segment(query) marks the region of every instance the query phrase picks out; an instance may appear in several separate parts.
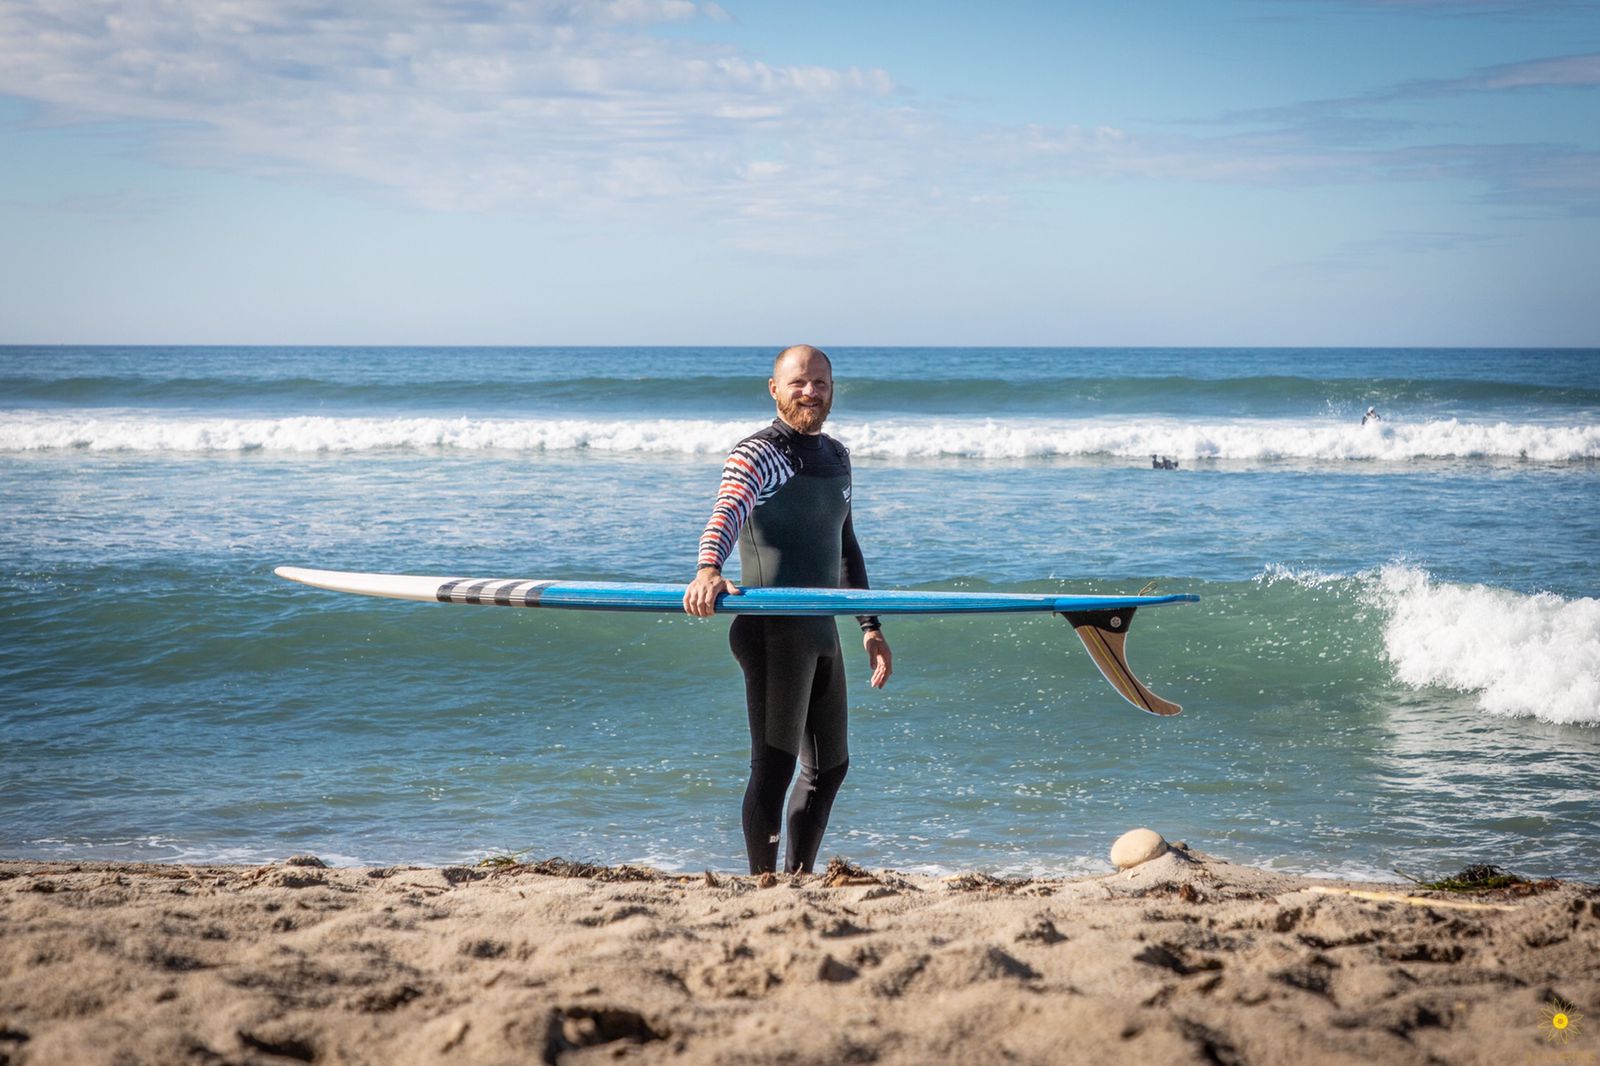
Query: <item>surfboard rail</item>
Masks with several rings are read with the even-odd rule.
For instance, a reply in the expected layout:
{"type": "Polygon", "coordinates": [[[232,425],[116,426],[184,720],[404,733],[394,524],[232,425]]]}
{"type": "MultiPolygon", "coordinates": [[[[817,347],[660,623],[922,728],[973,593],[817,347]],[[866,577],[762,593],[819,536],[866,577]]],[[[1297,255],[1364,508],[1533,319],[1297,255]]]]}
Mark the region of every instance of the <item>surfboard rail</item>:
{"type": "MultiPolygon", "coordinates": [[[[1123,699],[1150,713],[1169,717],[1180,712],[1181,706],[1155,695],[1131,672],[1126,655],[1127,632],[1137,608],[1199,602],[1197,595],[1076,596],[1030,593],[986,593],[902,590],[753,587],[717,597],[715,613],[778,616],[975,614],[1045,612],[1062,615],[1071,624],[1097,668],[1123,699]]],[[[685,585],[664,583],[595,582],[362,573],[279,566],[274,574],[291,581],[331,591],[415,601],[492,606],[662,613],[681,611],[685,585]]]]}

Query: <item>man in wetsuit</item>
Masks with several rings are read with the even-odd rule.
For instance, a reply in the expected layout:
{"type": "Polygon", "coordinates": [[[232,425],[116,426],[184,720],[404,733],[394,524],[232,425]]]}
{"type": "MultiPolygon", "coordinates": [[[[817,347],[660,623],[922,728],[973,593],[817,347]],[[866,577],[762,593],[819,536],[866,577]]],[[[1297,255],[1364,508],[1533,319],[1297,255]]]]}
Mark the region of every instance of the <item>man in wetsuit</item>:
{"type": "MultiPolygon", "coordinates": [[[[685,611],[696,616],[711,616],[718,594],[741,592],[720,570],[737,542],[743,582],[755,586],[867,588],[867,572],[851,521],[851,475],[847,449],[820,431],[833,402],[831,362],[821,350],[800,344],[778,354],[768,386],[779,415],[772,424],[739,442],[727,459],[712,514],[700,540],[699,567],[684,596],[685,611]]],[[[845,672],[837,627],[832,617],[739,616],[730,624],[730,645],[744,673],[752,747],[751,773],[743,805],[743,827],[751,873],[775,871],[785,797],[798,762],[802,773],[787,804],[786,872],[812,872],[831,808],[848,766],[845,672]]],[[[891,652],[876,617],[858,617],[872,673],[871,686],[882,687],[891,673],[891,652]]]]}

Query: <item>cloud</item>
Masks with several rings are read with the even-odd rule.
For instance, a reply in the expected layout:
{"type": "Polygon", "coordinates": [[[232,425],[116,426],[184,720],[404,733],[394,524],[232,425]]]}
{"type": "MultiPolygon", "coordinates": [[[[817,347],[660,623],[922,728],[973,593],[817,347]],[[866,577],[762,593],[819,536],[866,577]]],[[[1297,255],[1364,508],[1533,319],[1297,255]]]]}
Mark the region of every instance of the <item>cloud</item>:
{"type": "Polygon", "coordinates": [[[436,210],[531,208],[552,204],[577,212],[695,198],[759,212],[762,195],[742,196],[753,154],[770,153],[797,173],[825,162],[819,133],[853,133],[841,145],[883,133],[874,105],[896,89],[884,71],[763,63],[722,47],[651,34],[659,23],[727,17],[720,7],[677,0],[512,0],[502,3],[395,0],[333,6],[306,0],[33,0],[0,0],[0,91],[40,102],[45,123],[134,119],[148,122],[153,152],[184,162],[275,174],[321,175],[372,187],[436,210]]]}
{"type": "Polygon", "coordinates": [[[1600,52],[1537,59],[1493,66],[1459,78],[1411,82],[1379,97],[1379,99],[1403,99],[1471,92],[1495,92],[1534,89],[1565,88],[1592,88],[1600,86],[1600,52]]]}
{"type": "Polygon", "coordinates": [[[1242,110],[1185,123],[1193,128],[1232,127],[1240,132],[1192,138],[1187,145],[1200,159],[1213,158],[1220,170],[1236,172],[1242,180],[1332,182],[1389,181],[1457,181],[1478,185],[1483,202],[1544,208],[1579,215],[1600,215],[1600,153],[1569,143],[1424,143],[1435,123],[1417,117],[1397,117],[1391,113],[1397,107],[1409,115],[1418,112],[1403,105],[1457,96],[1551,91],[1590,91],[1600,87],[1600,52],[1531,59],[1486,67],[1453,78],[1413,80],[1352,96],[1305,101],[1283,106],[1242,110]]]}
{"type": "Polygon", "coordinates": [[[38,101],[44,123],[136,120],[147,151],[166,160],[301,181],[331,182],[438,211],[538,210],[576,217],[692,217],[719,241],[760,252],[819,257],[867,244],[874,228],[910,226],[932,214],[1004,211],[1034,184],[1091,179],[1279,184],[1446,180],[1475,182],[1492,202],[1591,212],[1600,201],[1595,154],[1560,145],[1417,145],[1415,123],[1369,113],[1385,102],[1450,94],[1594,86],[1595,55],[1552,57],[1486,68],[1458,78],[1408,83],[1363,97],[1236,113],[1214,121],[1232,132],[1138,134],[1117,128],[967,122],[915,102],[884,69],[765,63],[732,47],[658,29],[730,17],[719,5],[677,0],[373,0],[335,4],[312,0],[0,0],[0,92],[38,101]]]}
{"type": "Polygon", "coordinates": [[[1582,90],[1600,87],[1600,52],[1531,59],[1488,67],[1454,78],[1413,80],[1351,96],[1305,101],[1283,106],[1236,110],[1210,119],[1190,120],[1191,125],[1276,125],[1318,135],[1323,140],[1337,139],[1345,143],[1375,140],[1404,132],[1414,132],[1424,125],[1417,120],[1375,116],[1369,113],[1389,105],[1469,94],[1503,93],[1539,90],[1582,90]]]}
{"type": "Polygon", "coordinates": [[[1386,183],[1452,183],[1460,187],[1457,195],[1496,205],[1531,207],[1557,214],[1600,215],[1600,153],[1561,143],[1400,143],[1388,143],[1371,129],[1360,127],[1355,135],[1341,121],[1298,109],[1277,109],[1270,114],[1279,121],[1270,128],[1204,135],[1177,133],[1134,135],[1121,130],[995,129],[983,143],[982,153],[1017,179],[1040,181],[1055,179],[1140,180],[1290,187],[1386,183]]]}
{"type": "Polygon", "coordinates": [[[1316,6],[1362,10],[1393,14],[1398,13],[1428,16],[1485,18],[1500,20],[1557,15],[1583,11],[1592,0],[1277,0],[1279,4],[1290,3],[1300,6],[1316,6]]]}

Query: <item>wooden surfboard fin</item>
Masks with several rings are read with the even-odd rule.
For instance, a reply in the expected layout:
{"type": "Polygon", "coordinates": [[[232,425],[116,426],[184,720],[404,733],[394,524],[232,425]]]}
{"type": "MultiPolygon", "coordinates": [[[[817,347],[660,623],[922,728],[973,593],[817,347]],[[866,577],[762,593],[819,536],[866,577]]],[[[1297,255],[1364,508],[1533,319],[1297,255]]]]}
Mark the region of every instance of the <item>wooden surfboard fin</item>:
{"type": "Polygon", "coordinates": [[[1105,611],[1070,612],[1063,615],[1074,629],[1100,672],[1127,701],[1147,712],[1163,716],[1175,715],[1181,712],[1181,706],[1155,695],[1133,673],[1128,664],[1125,645],[1135,608],[1105,611]]]}

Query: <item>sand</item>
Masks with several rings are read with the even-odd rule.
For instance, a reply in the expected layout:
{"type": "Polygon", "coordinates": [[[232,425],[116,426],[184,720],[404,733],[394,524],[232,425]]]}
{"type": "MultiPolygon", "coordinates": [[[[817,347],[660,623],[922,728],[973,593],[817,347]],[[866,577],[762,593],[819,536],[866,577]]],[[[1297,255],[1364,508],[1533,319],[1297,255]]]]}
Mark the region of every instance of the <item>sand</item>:
{"type": "Polygon", "coordinates": [[[812,878],[682,877],[624,868],[325,868],[287,863],[256,867],[0,862],[0,1064],[125,1063],[992,1063],[1600,1063],[1600,887],[1567,883],[1471,898],[1419,892],[1412,886],[1314,881],[1243,867],[1193,851],[1174,851],[1128,872],[1070,880],[999,881],[978,874],[951,880],[878,871],[812,878]],[[1553,996],[1588,1014],[1557,1043],[1548,1016],[1553,996]]]}

